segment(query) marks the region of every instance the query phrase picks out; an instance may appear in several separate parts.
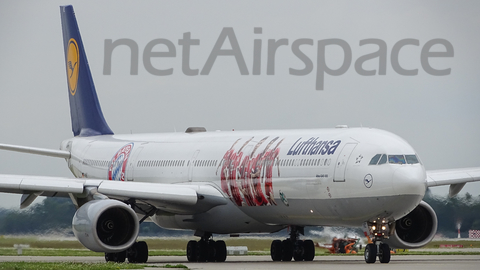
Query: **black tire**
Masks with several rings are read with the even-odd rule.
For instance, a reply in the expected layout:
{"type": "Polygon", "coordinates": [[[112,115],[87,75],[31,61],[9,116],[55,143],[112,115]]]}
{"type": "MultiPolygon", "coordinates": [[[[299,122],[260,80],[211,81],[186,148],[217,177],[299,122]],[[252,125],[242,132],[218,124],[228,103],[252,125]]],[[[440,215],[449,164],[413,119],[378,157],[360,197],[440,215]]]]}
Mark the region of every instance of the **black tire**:
{"type": "Polygon", "coordinates": [[[293,256],[293,245],[292,241],[288,240],[284,240],[283,242],[282,240],[282,261],[291,261],[293,256]]]}
{"type": "Polygon", "coordinates": [[[216,258],[216,242],[213,240],[209,240],[207,243],[207,261],[210,262],[215,262],[216,258]]]}
{"type": "Polygon", "coordinates": [[[197,241],[192,240],[188,242],[186,251],[187,255],[187,258],[189,262],[196,262],[197,257],[196,255],[197,245],[197,241]]]}
{"type": "Polygon", "coordinates": [[[226,245],[224,241],[220,240],[221,241],[216,241],[216,253],[215,260],[218,262],[225,262],[225,261],[227,257],[227,252],[226,245]]]}
{"type": "Polygon", "coordinates": [[[365,248],[364,254],[365,262],[368,263],[375,263],[377,255],[377,248],[375,244],[367,244],[365,248]]]}
{"type": "Polygon", "coordinates": [[[297,240],[295,243],[293,253],[293,257],[295,261],[303,261],[304,259],[304,242],[301,240],[297,240]]]}
{"type": "Polygon", "coordinates": [[[148,260],[148,246],[146,242],[144,241],[139,241],[136,246],[137,255],[136,262],[139,263],[146,263],[148,260]]]}
{"type": "Polygon", "coordinates": [[[132,263],[143,263],[147,262],[148,258],[148,247],[146,243],[147,242],[141,241],[133,244],[127,251],[126,256],[129,262],[132,263]]]}
{"type": "Polygon", "coordinates": [[[274,240],[273,242],[272,240],[271,248],[270,253],[271,251],[271,257],[273,261],[281,261],[282,257],[282,242],[279,240],[274,240]]]}
{"type": "Polygon", "coordinates": [[[208,257],[208,245],[207,241],[202,241],[202,240],[197,242],[196,255],[196,261],[199,262],[206,262],[208,257]]]}
{"type": "Polygon", "coordinates": [[[116,255],[116,261],[114,262],[120,263],[124,263],[126,259],[126,251],[121,252],[115,253],[116,255]]]}
{"type": "Polygon", "coordinates": [[[315,256],[315,248],[314,244],[312,240],[305,240],[303,244],[304,252],[304,261],[313,261],[315,256]]]}
{"type": "Polygon", "coordinates": [[[105,258],[106,262],[114,261],[114,257],[113,253],[105,253],[105,258]]]}
{"type": "Polygon", "coordinates": [[[126,251],[122,251],[124,252],[112,253],[105,253],[105,258],[107,262],[110,261],[118,263],[122,263],[125,262],[126,258],[126,251]]]}
{"type": "Polygon", "coordinates": [[[379,247],[380,252],[378,255],[379,261],[382,263],[389,263],[391,258],[390,248],[388,244],[382,243],[379,247]]]}
{"type": "Polygon", "coordinates": [[[137,263],[137,244],[139,243],[134,243],[127,251],[127,256],[126,256],[130,264],[131,263],[137,263]]]}

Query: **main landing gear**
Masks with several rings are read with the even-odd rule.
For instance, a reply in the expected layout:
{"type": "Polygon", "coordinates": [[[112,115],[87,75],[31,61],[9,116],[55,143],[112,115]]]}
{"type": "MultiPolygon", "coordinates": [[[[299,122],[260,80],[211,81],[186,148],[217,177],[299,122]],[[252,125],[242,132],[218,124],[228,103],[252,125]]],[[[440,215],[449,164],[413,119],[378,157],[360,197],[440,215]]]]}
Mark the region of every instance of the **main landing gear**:
{"type": "Polygon", "coordinates": [[[116,253],[105,253],[105,259],[107,262],[112,261],[112,262],[121,263],[125,262],[126,258],[131,263],[143,263],[147,262],[148,258],[148,247],[145,241],[140,241],[135,243],[130,247],[130,248],[125,251],[120,252],[116,253]]]}
{"type": "Polygon", "coordinates": [[[224,241],[215,241],[211,239],[211,234],[207,234],[200,239],[202,240],[196,241],[192,240],[188,242],[187,247],[187,258],[189,262],[225,262],[227,255],[226,245],[224,241]]]}
{"type": "Polygon", "coordinates": [[[299,240],[299,234],[304,234],[304,227],[291,226],[290,238],[283,240],[274,240],[271,245],[271,257],[273,261],[291,261],[293,257],[294,261],[313,261],[315,254],[315,248],[314,244],[312,240],[299,240]]]}
{"type": "Polygon", "coordinates": [[[374,243],[367,244],[365,248],[364,257],[366,263],[375,263],[377,256],[381,263],[389,263],[391,258],[390,248],[388,244],[381,242],[385,239],[388,239],[391,229],[395,223],[388,223],[387,221],[378,219],[377,221],[367,223],[364,227],[364,229],[366,225],[369,229],[365,231],[367,235],[370,235],[369,239],[373,239],[372,242],[374,243]]]}

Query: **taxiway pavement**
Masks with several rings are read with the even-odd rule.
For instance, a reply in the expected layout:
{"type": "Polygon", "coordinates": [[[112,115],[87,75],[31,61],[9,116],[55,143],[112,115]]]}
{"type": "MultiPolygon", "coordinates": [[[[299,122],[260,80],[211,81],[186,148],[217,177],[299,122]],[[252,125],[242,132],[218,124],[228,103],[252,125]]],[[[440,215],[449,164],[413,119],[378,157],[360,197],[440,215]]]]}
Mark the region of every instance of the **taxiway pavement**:
{"type": "MultiPolygon", "coordinates": [[[[153,270],[158,266],[158,269],[166,269],[161,267],[167,264],[173,265],[178,264],[186,265],[190,269],[230,269],[272,269],[276,270],[283,269],[300,269],[304,270],[313,269],[320,269],[337,270],[351,268],[357,270],[372,270],[372,268],[384,269],[386,266],[390,270],[420,269],[425,270],[447,270],[478,269],[480,262],[480,255],[393,255],[391,261],[388,265],[379,263],[378,261],[374,264],[366,264],[362,256],[317,256],[313,262],[272,262],[269,256],[229,256],[226,262],[222,263],[189,263],[184,256],[150,256],[147,264],[151,266],[146,269],[153,270]]],[[[9,261],[76,262],[104,262],[104,257],[99,257],[41,256],[0,256],[0,262],[9,261]]]]}

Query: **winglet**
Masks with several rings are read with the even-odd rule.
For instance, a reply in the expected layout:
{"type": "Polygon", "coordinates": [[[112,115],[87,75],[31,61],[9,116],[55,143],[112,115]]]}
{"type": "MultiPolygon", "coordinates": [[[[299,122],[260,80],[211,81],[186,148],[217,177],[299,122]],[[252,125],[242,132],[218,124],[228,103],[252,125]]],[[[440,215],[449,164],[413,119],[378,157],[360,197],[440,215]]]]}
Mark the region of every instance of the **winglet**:
{"type": "Polygon", "coordinates": [[[60,6],[63,35],[66,69],[72,126],[73,136],[92,136],[109,134],[113,134],[105,120],[100,106],[91,74],[80,33],[72,6],[60,6]]]}

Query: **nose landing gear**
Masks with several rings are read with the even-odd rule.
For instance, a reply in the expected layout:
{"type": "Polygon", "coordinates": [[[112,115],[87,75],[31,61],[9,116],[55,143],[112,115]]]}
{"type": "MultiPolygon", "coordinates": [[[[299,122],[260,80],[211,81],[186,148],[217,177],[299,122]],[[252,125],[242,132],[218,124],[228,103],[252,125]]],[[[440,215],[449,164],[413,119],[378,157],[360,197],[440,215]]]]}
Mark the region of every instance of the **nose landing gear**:
{"type": "Polygon", "coordinates": [[[383,263],[389,263],[391,258],[390,248],[388,244],[384,243],[379,243],[379,245],[371,243],[372,244],[368,244],[365,248],[364,258],[366,263],[375,263],[376,261],[376,257],[378,256],[380,262],[383,263]]]}
{"type": "Polygon", "coordinates": [[[367,244],[365,248],[364,257],[366,263],[376,263],[376,257],[378,256],[380,263],[389,263],[391,258],[390,248],[388,244],[381,242],[385,239],[388,239],[390,234],[394,231],[394,227],[395,223],[389,223],[386,219],[378,219],[371,222],[365,223],[363,227],[365,235],[371,243],[367,244]]]}

